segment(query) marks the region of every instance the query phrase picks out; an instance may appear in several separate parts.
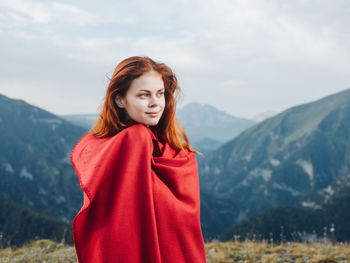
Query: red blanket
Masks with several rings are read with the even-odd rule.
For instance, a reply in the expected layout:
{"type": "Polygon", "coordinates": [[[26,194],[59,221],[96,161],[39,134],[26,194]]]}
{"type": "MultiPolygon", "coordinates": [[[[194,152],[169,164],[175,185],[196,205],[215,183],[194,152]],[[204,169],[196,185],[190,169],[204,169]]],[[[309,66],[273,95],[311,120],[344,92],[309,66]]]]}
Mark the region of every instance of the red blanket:
{"type": "Polygon", "coordinates": [[[71,155],[71,161],[79,177],[80,185],[84,192],[84,204],[76,216],[73,223],[73,232],[74,242],[79,262],[84,263],[199,263],[206,262],[204,243],[200,223],[200,201],[198,171],[197,162],[193,153],[189,152],[189,158],[181,151],[174,150],[168,143],[161,143],[148,127],[139,123],[129,121],[129,126],[113,137],[105,138],[96,138],[88,133],[84,135],[74,148],[71,155]]]}

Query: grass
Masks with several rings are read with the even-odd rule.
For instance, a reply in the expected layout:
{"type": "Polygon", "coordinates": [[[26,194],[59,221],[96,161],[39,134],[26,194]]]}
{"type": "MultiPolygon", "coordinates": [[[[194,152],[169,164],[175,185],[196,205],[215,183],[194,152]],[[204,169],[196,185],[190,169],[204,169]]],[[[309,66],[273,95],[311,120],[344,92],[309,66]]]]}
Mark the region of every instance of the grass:
{"type": "Polygon", "coordinates": [[[56,243],[50,240],[42,239],[44,240],[39,240],[33,241],[17,249],[13,248],[6,248],[0,250],[0,263],[74,263],[78,263],[75,252],[75,248],[71,246],[66,246],[60,243],[56,243]]]}
{"type": "MultiPolygon", "coordinates": [[[[234,241],[224,242],[215,241],[205,244],[207,263],[229,263],[233,262],[250,263],[254,262],[283,263],[293,262],[326,263],[331,263],[335,262],[344,263],[350,262],[350,244],[346,243],[337,243],[333,245],[330,243],[299,243],[289,242],[277,245],[269,243],[265,241],[257,242],[247,240],[243,242],[234,241]]],[[[50,240],[37,240],[27,244],[20,248],[6,248],[0,250],[0,263],[77,263],[77,260],[74,247],[64,245],[60,243],[56,243],[50,240]]]]}
{"type": "Polygon", "coordinates": [[[213,241],[213,242],[206,244],[206,255],[208,263],[228,263],[235,262],[250,263],[257,262],[280,263],[295,262],[326,263],[336,262],[345,263],[350,262],[350,244],[337,243],[333,245],[330,243],[314,243],[310,244],[306,243],[299,243],[289,242],[277,245],[269,243],[264,241],[260,242],[247,241],[241,242],[234,241],[224,242],[213,241]]]}

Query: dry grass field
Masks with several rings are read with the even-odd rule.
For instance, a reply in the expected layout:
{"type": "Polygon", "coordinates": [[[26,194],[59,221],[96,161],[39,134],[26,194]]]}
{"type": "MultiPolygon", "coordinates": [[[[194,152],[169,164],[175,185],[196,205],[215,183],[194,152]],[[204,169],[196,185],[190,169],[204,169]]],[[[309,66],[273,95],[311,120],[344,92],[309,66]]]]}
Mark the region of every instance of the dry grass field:
{"type": "MultiPolygon", "coordinates": [[[[343,263],[350,262],[350,244],[346,243],[337,243],[333,245],[330,243],[315,243],[311,244],[303,243],[286,243],[277,245],[266,242],[255,242],[247,240],[243,242],[223,242],[215,241],[205,244],[207,259],[207,263],[225,263],[238,262],[245,263],[262,262],[275,263],[296,262],[325,263],[338,262],[343,263]]],[[[12,248],[0,249],[0,263],[77,263],[74,247],[65,245],[48,240],[37,240],[16,249],[12,248]]]]}

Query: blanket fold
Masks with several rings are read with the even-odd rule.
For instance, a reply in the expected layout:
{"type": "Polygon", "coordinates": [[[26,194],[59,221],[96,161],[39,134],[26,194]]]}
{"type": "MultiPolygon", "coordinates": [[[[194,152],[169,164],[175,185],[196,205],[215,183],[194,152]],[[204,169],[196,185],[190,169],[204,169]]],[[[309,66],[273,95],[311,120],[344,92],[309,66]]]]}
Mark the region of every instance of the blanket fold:
{"type": "Polygon", "coordinates": [[[152,131],[147,126],[132,121],[128,122],[129,126],[113,137],[103,138],[97,138],[88,133],[83,136],[73,149],[71,156],[71,161],[79,178],[80,186],[84,192],[84,203],[73,222],[73,237],[79,263],[186,263],[206,263],[204,243],[200,223],[200,206],[199,183],[197,162],[193,153],[187,150],[188,156],[182,151],[173,149],[168,143],[161,143],[152,131]]]}

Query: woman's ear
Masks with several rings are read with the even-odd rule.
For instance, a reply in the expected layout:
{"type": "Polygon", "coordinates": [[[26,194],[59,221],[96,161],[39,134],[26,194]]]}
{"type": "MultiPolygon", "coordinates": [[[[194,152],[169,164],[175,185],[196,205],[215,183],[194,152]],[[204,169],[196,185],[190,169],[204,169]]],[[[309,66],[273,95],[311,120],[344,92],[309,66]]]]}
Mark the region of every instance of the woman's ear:
{"type": "Polygon", "coordinates": [[[120,95],[116,95],[115,100],[115,102],[119,108],[124,108],[124,102],[120,95]]]}

